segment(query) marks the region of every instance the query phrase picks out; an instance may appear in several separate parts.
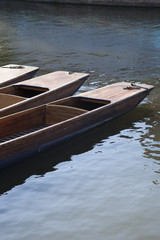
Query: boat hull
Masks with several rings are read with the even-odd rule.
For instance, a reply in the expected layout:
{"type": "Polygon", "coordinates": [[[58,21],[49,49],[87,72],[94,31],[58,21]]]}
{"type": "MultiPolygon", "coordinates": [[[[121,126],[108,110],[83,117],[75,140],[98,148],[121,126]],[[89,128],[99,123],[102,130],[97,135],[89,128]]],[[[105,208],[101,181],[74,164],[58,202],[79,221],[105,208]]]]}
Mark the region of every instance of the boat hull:
{"type": "MultiPolygon", "coordinates": [[[[33,85],[35,83],[33,82],[39,83],[41,79],[41,85],[45,90],[44,85],[45,85],[47,81],[52,83],[56,82],[55,86],[40,94],[36,96],[29,98],[27,98],[19,102],[19,96],[18,98],[18,102],[16,102],[6,107],[0,109],[0,117],[2,117],[21,111],[50,102],[63,98],[73,95],[81,86],[86,80],[87,79],[89,75],[87,74],[75,73],[71,74],[67,72],[53,72],[53,73],[38,77],[34,79],[30,80],[33,85]],[[59,82],[63,82],[60,85],[59,82]],[[57,84],[58,87],[56,87],[57,84]]],[[[7,96],[6,92],[10,87],[6,87],[8,88],[4,88],[0,89],[0,98],[3,93],[7,96]]],[[[16,85],[16,86],[23,85],[22,83],[28,84],[27,86],[32,87],[28,83],[28,81],[25,81],[21,83],[16,85]]],[[[46,88],[47,89],[48,85],[46,88]]]]}
{"type": "Polygon", "coordinates": [[[21,65],[9,64],[11,65],[7,65],[0,67],[0,88],[3,87],[20,82],[33,77],[39,69],[38,67],[28,66],[21,65]]]}
{"type": "MultiPolygon", "coordinates": [[[[139,92],[133,96],[131,96],[122,100],[103,106],[99,108],[72,118],[50,126],[35,132],[7,142],[0,144],[0,153],[1,151],[0,160],[0,167],[10,164],[17,160],[28,156],[34,153],[39,152],[52,146],[75,136],[83,132],[90,130],[96,126],[111,120],[121,115],[126,113],[134,108],[148,95],[148,91],[142,91],[144,92],[139,92]]],[[[16,123],[15,118],[16,116],[17,120],[20,116],[25,118],[31,114],[33,119],[34,108],[30,110],[30,112],[25,111],[11,116],[16,123]]],[[[7,117],[3,119],[7,122],[7,117]]],[[[2,119],[0,119],[0,127],[1,125],[2,119]]],[[[11,123],[13,121],[10,119],[11,123]]]]}

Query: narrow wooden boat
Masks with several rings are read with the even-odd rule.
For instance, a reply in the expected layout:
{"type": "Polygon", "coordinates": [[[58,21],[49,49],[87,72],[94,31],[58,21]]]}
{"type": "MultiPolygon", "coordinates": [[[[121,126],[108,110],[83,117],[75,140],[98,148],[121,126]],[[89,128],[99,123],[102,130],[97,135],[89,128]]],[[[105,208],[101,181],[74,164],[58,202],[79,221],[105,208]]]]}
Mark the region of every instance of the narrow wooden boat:
{"type": "Polygon", "coordinates": [[[28,80],[8,86],[0,89],[0,117],[20,111],[43,104],[62,98],[67,97],[71,95],[76,92],[78,88],[82,85],[89,75],[84,73],[72,73],[64,71],[59,71],[51,73],[45,75],[28,80]]]}
{"type": "Polygon", "coordinates": [[[1,118],[0,119],[0,165],[3,166],[11,163],[18,159],[22,159],[23,157],[42,150],[53,144],[57,143],[87,130],[121,115],[129,111],[138,105],[149,93],[153,88],[153,86],[147,85],[132,85],[129,83],[117,83],[95,90],[63,99],[44,105],[27,110],[1,118]]]}
{"type": "Polygon", "coordinates": [[[8,65],[7,65],[0,67],[0,87],[2,87],[13,84],[18,82],[23,81],[27,79],[29,79],[34,76],[34,75],[39,69],[38,67],[28,66],[12,64],[8,65]]]}

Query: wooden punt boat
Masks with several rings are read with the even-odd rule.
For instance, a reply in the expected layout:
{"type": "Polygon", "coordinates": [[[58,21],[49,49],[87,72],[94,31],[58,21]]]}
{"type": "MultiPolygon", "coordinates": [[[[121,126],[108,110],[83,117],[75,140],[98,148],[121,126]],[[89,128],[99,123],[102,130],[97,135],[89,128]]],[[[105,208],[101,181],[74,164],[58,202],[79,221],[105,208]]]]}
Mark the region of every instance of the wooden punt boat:
{"type": "Polygon", "coordinates": [[[2,87],[13,84],[18,82],[23,81],[27,79],[29,79],[34,76],[34,75],[39,69],[38,67],[28,66],[12,64],[8,65],[7,65],[0,67],[0,87],[2,87]]]}
{"type": "Polygon", "coordinates": [[[129,83],[117,83],[95,90],[63,99],[44,105],[27,110],[4,117],[0,119],[0,167],[12,163],[18,159],[22,159],[23,157],[42,150],[53,144],[60,142],[94,127],[99,124],[103,123],[121,115],[129,111],[138,105],[149,93],[154,87],[150,85],[139,85],[134,86],[129,83]]]}
{"type": "Polygon", "coordinates": [[[8,86],[0,89],[0,117],[24,110],[33,107],[53,101],[62,98],[67,97],[71,95],[76,92],[78,88],[82,85],[89,75],[84,73],[72,73],[64,71],[57,71],[38,77],[8,86]]]}

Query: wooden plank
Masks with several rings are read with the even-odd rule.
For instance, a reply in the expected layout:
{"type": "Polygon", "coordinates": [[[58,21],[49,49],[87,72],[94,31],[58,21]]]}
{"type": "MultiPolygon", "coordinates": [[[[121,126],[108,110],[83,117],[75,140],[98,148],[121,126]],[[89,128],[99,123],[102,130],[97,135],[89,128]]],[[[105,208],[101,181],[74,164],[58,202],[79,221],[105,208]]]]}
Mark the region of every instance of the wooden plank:
{"type": "Polygon", "coordinates": [[[7,95],[2,93],[0,93],[0,109],[2,109],[14,104],[18,103],[25,100],[27,98],[12,95],[8,94],[7,95]]]}
{"type": "Polygon", "coordinates": [[[87,78],[89,75],[85,73],[79,73],[73,72],[73,73],[65,71],[58,71],[54,72],[41,76],[25,81],[24,81],[20,83],[15,84],[17,85],[26,86],[30,87],[48,89],[48,90],[55,89],[65,86],[65,85],[73,82],[74,81],[79,80],[85,78],[87,78]]]}
{"type": "Polygon", "coordinates": [[[20,81],[23,81],[32,77],[37,72],[39,68],[38,67],[28,66],[22,65],[10,64],[8,65],[7,65],[0,67],[0,87],[3,87],[11,84],[16,83],[20,81]]]}
{"type": "Polygon", "coordinates": [[[112,84],[98,89],[97,89],[84,93],[81,94],[81,96],[95,98],[99,99],[101,95],[102,100],[103,99],[108,100],[112,102],[112,103],[128,97],[133,96],[137,93],[138,93],[142,92],[146,90],[144,87],[145,85],[146,89],[148,86],[148,91],[152,90],[154,86],[141,84],[136,85],[142,87],[140,88],[134,88],[130,90],[127,90],[126,88],[131,86],[131,83],[121,82],[119,83],[112,84]]]}
{"type": "Polygon", "coordinates": [[[46,124],[53,124],[64,121],[66,120],[82,114],[88,112],[85,110],[72,107],[65,106],[59,105],[49,105],[49,103],[46,107],[46,124]]]}
{"type": "MultiPolygon", "coordinates": [[[[38,79],[37,77],[35,82],[41,86],[39,90],[40,90],[44,83],[45,88],[50,81],[51,85],[50,83],[50,88],[48,91],[44,92],[36,92],[39,94],[35,96],[33,96],[21,102],[17,103],[11,105],[6,108],[0,109],[0,117],[2,117],[17,112],[22,111],[25,109],[29,109],[29,108],[37,106],[63,98],[71,95],[76,92],[79,88],[86,80],[89,75],[87,74],[75,73],[71,74],[68,72],[58,72],[58,74],[56,73],[52,73],[51,75],[55,76],[55,80],[57,83],[58,76],[63,76],[63,78],[59,78],[59,82],[61,82],[57,85],[55,85],[55,88],[51,88],[53,87],[54,78],[48,79],[47,75],[48,82],[46,85],[46,77],[42,75],[40,83],[38,83],[38,79]]],[[[18,94],[18,87],[20,87],[24,85],[29,83],[29,87],[31,82],[32,85],[34,81],[34,79],[30,80],[27,80],[22,83],[16,84],[12,86],[6,87],[0,89],[0,93],[9,93],[13,95],[14,94],[18,94]]],[[[26,95],[22,95],[20,96],[25,96],[26,98],[26,95]]],[[[38,90],[38,85],[37,88],[36,90],[38,90]]]]}
{"type": "Polygon", "coordinates": [[[14,134],[25,130],[30,129],[37,126],[42,125],[45,123],[45,106],[41,107],[37,107],[36,109],[30,109],[30,110],[11,115],[4,118],[0,118],[0,139],[14,134]]]}

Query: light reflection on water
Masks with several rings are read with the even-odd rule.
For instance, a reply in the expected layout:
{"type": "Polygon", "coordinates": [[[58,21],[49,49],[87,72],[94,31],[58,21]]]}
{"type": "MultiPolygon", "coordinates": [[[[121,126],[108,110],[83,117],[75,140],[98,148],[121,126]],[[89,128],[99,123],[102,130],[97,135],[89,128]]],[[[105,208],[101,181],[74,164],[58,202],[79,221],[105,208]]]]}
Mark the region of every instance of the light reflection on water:
{"type": "Polygon", "coordinates": [[[96,88],[117,81],[134,81],[143,82],[155,85],[155,90],[140,106],[133,111],[113,121],[68,141],[62,145],[56,146],[49,150],[0,171],[0,227],[2,240],[53,239],[60,240],[64,239],[87,240],[107,239],[112,240],[122,239],[135,240],[159,239],[160,232],[159,227],[159,175],[160,169],[159,118],[160,114],[159,99],[160,90],[159,81],[159,56],[160,52],[159,31],[159,9],[113,8],[41,4],[0,2],[0,61],[1,65],[10,63],[29,64],[41,66],[40,74],[57,70],[82,71],[89,72],[91,77],[78,92],[81,92],[96,88]]]}

